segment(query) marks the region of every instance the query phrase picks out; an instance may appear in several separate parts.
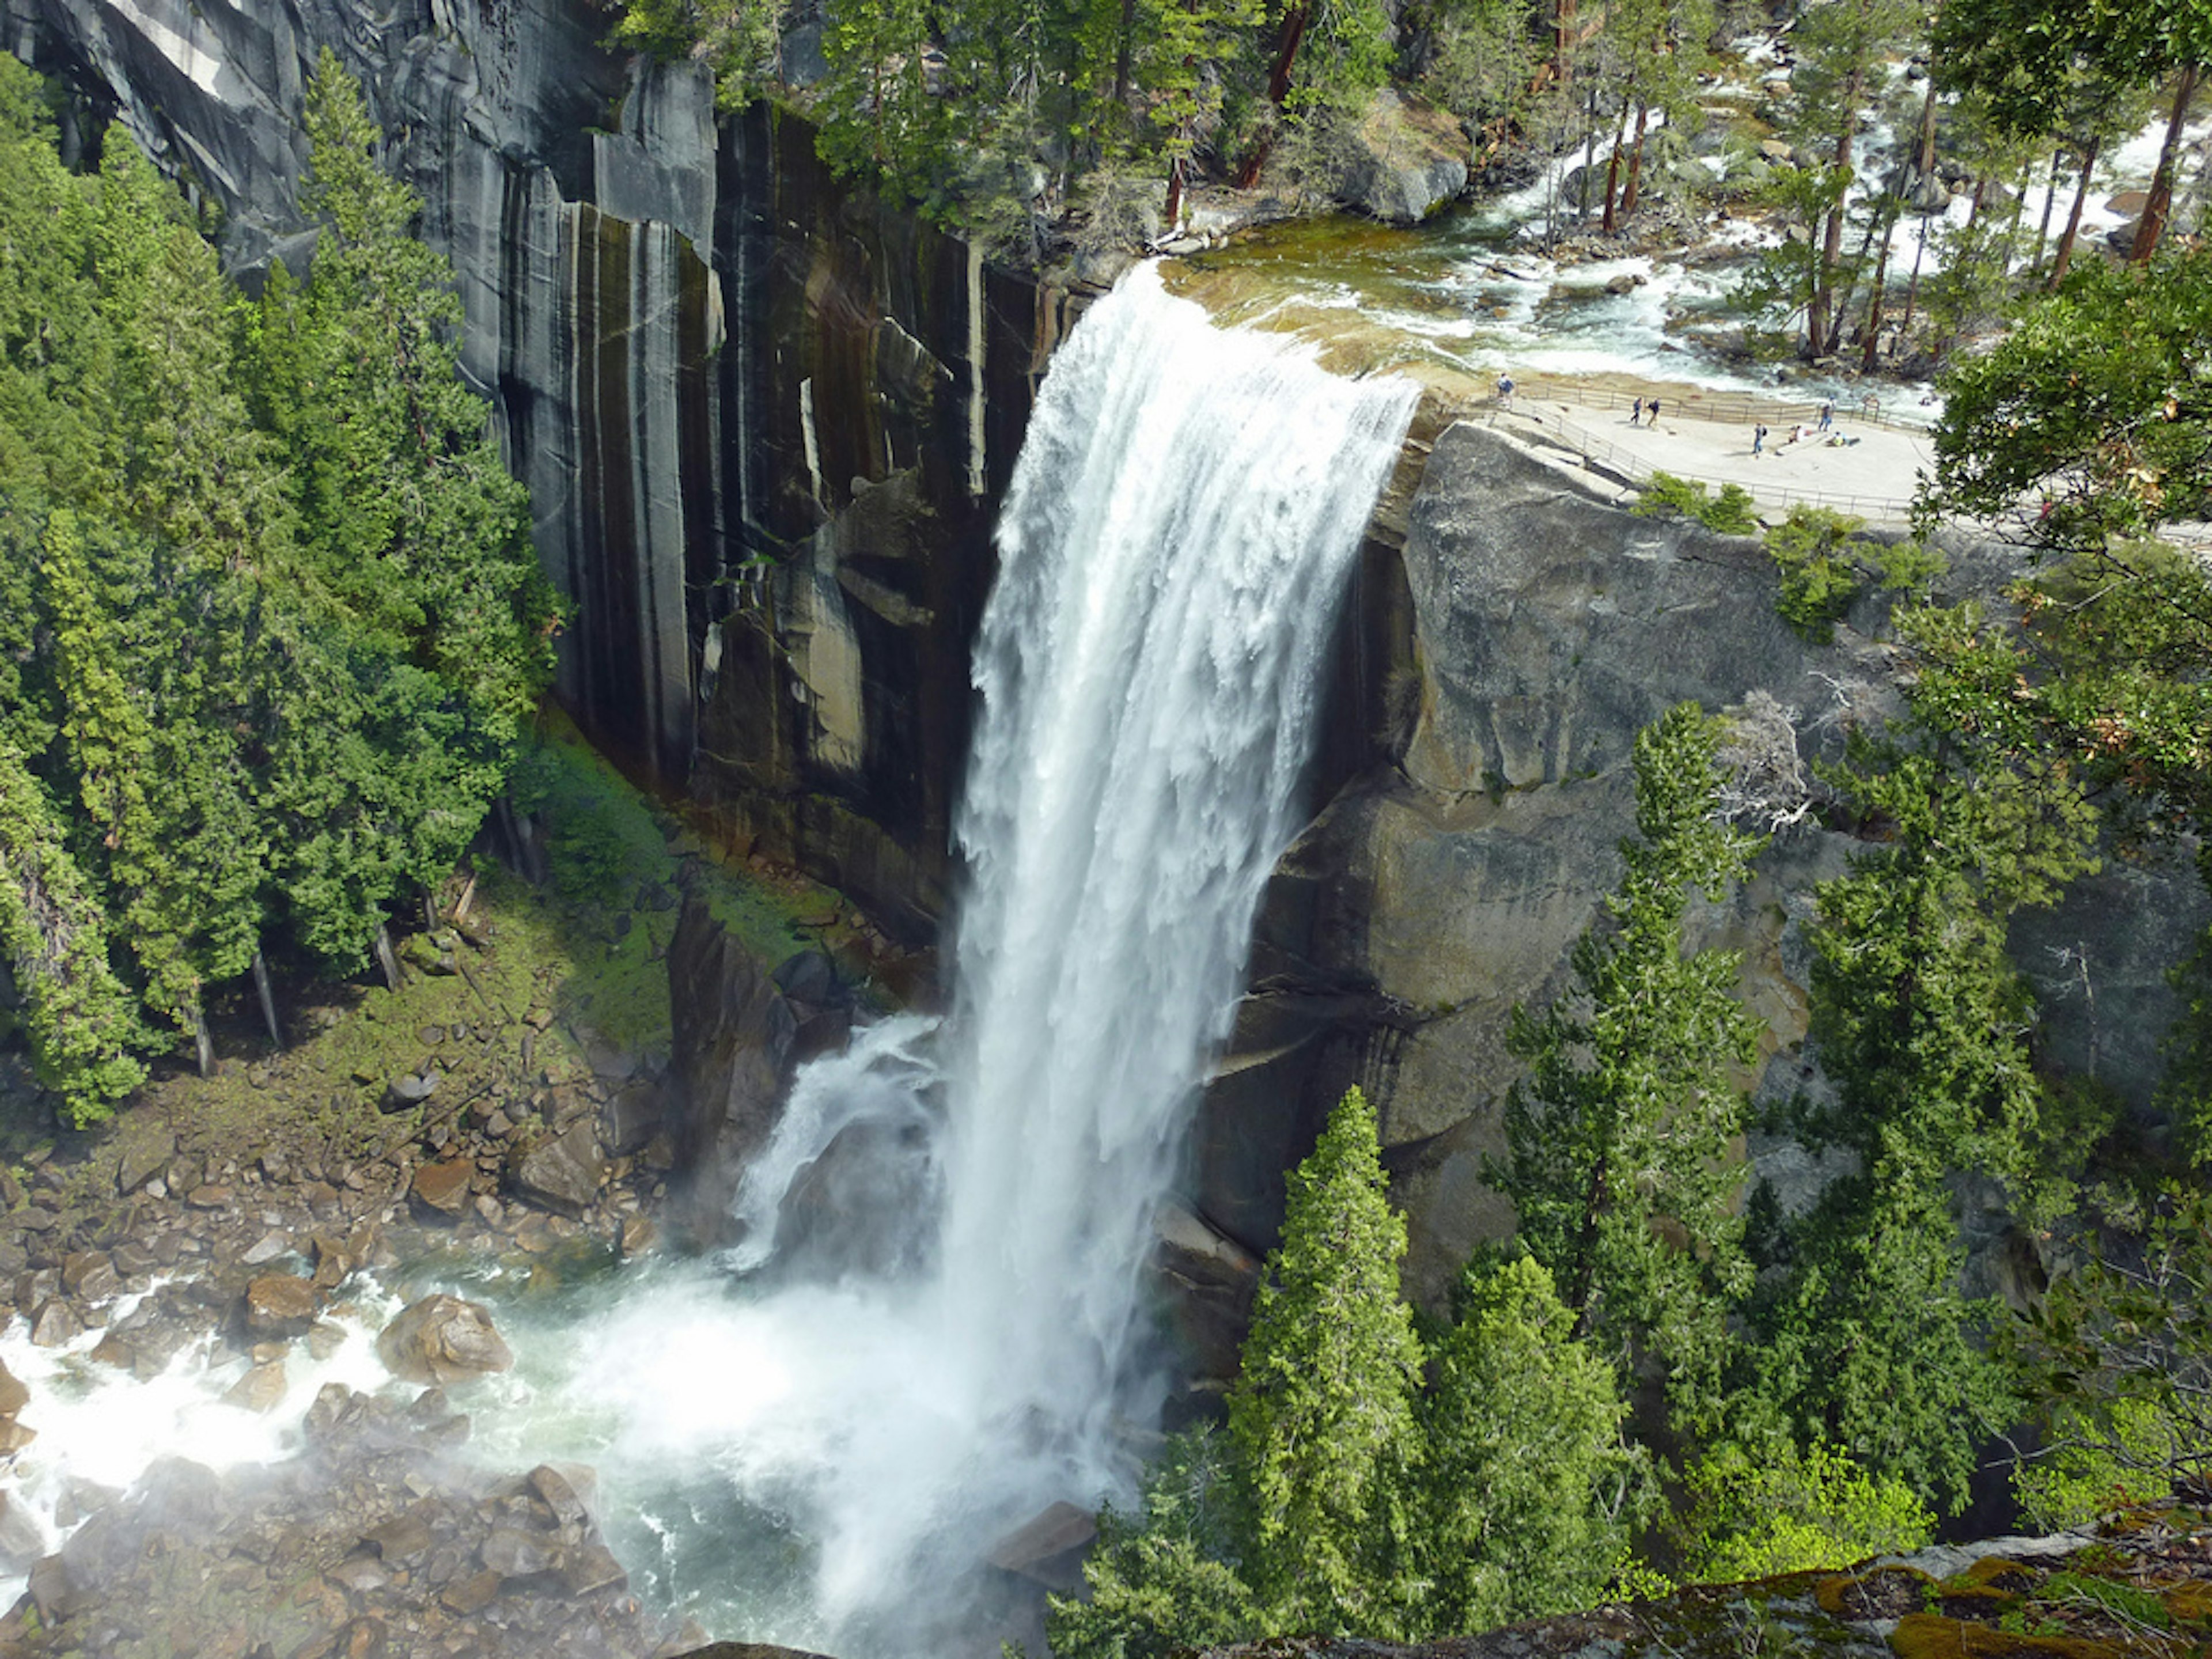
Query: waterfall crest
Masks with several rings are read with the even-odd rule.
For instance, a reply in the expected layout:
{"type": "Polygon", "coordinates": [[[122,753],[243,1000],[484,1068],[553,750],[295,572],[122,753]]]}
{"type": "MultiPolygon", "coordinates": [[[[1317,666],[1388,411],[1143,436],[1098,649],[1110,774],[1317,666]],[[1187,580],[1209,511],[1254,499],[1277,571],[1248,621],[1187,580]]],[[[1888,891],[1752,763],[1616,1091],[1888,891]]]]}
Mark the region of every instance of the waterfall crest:
{"type": "Polygon", "coordinates": [[[692,1338],[696,1362],[743,1379],[695,1409],[644,1389],[624,1410],[726,1473],[748,1498],[817,1542],[815,1632],[849,1656],[953,1651],[957,1609],[931,1634],[932,1592],[963,1578],[998,1537],[1058,1498],[1092,1503],[1127,1478],[1115,1413],[1143,1409],[1127,1376],[1142,1263],[1207,1060],[1226,1035],[1266,876],[1296,827],[1295,788],[1309,758],[1323,658],[1358,540],[1400,448],[1418,393],[1407,382],[1336,379],[1285,337],[1218,328],[1144,266],[1091,309],[1053,362],[1033,414],[998,532],[1001,568],[975,652],[980,713],[957,831],[969,874],[956,933],[951,1010],[941,1023],[902,1016],[808,1070],[738,1202],[752,1236],[729,1265],[759,1273],[712,1312],[721,1335],[692,1338]],[[790,1190],[834,1164],[856,1230],[897,1222],[908,1235],[853,1259],[792,1260],[790,1190]]]}

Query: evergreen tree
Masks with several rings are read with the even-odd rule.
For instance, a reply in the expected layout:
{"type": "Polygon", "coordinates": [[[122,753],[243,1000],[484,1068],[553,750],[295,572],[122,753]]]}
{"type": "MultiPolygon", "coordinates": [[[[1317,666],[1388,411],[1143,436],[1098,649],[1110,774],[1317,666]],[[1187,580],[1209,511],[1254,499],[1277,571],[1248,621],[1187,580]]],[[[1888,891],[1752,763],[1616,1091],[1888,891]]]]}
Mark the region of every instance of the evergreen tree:
{"type": "Polygon", "coordinates": [[[1229,1411],[1231,1431],[1249,1495],[1250,1534],[1244,1571],[1277,1629],[1389,1633],[1401,1602],[1385,1569],[1403,1539],[1402,1487],[1395,1474],[1413,1459],[1413,1403],[1422,1355],[1397,1279],[1407,1241],[1403,1221],[1388,1204],[1373,1110],[1356,1087],[1343,1097],[1312,1155],[1292,1174],[1282,1242],[1267,1262],[1229,1411]]]}
{"type": "Polygon", "coordinates": [[[380,139],[355,85],[326,48],[307,91],[306,120],[311,154],[301,205],[324,226],[307,288],[272,273],[254,337],[262,416],[279,435],[300,489],[313,582],[341,601],[350,624],[452,684],[498,744],[514,740],[550,675],[550,600],[529,545],[526,492],[506,473],[489,431],[487,405],[462,383],[451,334],[462,317],[447,263],[409,234],[418,198],[380,168],[374,153],[380,139]]]}
{"type": "Polygon", "coordinates": [[[69,508],[55,510],[45,528],[43,570],[55,625],[55,653],[68,752],[125,944],[143,974],[146,1000],[199,1044],[203,1065],[209,1060],[202,987],[243,973],[258,946],[259,916],[256,898],[264,850],[231,726],[217,712],[231,676],[222,653],[240,641],[235,617],[187,605],[191,577],[138,539],[81,520],[69,508]]]}
{"type": "MultiPolygon", "coordinates": [[[[1855,739],[1850,766],[1831,778],[1854,811],[1886,826],[1887,843],[1856,855],[1851,871],[1818,889],[1811,1039],[1837,1091],[1832,1105],[1798,1111],[1800,1133],[1853,1152],[1857,1172],[1832,1187],[1791,1238],[1787,1282],[1765,1321],[1773,1341],[1765,1362],[1771,1395],[1787,1403],[1802,1440],[1829,1443],[1874,1474],[1897,1477],[1939,1509],[1962,1503],[1977,1437],[2001,1427],[2012,1402],[1975,1336],[1994,1311],[1959,1290],[1960,1245],[1948,1179],[1962,1170],[2019,1182],[2031,1170],[2045,1088],[2029,1053],[2033,1000],[2004,952],[2006,922],[2021,905],[2052,903],[2070,878],[2091,867],[2092,816],[2067,765],[2032,744],[2032,718],[2007,695],[1959,708],[1959,661],[1920,687],[1917,726],[1885,740],[1855,739]]],[[[1909,638],[1972,625],[1957,613],[1923,613],[1903,623],[1909,638]]]]}
{"type": "Polygon", "coordinates": [[[133,1051],[147,1043],[133,999],[109,964],[106,922],[97,899],[66,849],[62,817],[15,747],[0,739],[0,945],[15,987],[27,1006],[28,1037],[40,1076],[60,1097],[64,1109],[81,1127],[102,1120],[144,1077],[133,1051]]]}
{"type": "Polygon", "coordinates": [[[1628,1558],[1628,1531],[1644,1490],[1643,1459],[1621,1437],[1625,1411],[1610,1365],[1571,1334],[1575,1315],[1559,1300],[1549,1273],[1526,1256],[1470,1268],[1461,1286],[1459,1322],[1434,1352],[1431,1377],[1418,1410],[1424,1461],[1413,1538],[1417,1580],[1428,1585],[1416,1624],[1425,1632],[1481,1632],[1523,1618],[1592,1606],[1628,1558]]]}
{"type": "Polygon", "coordinates": [[[1139,1515],[1127,1517],[1109,1505],[1099,1515],[1097,1540],[1084,1562],[1087,1598],[1049,1598],[1047,1626],[1052,1652],[1060,1659],[1166,1659],[1177,1651],[1250,1639],[1271,1627],[1238,1567],[1244,1529],[1235,1497],[1236,1475],[1223,1455],[1226,1444],[1206,1427],[1174,1437],[1146,1474],[1139,1515]]]}
{"type": "Polygon", "coordinates": [[[1748,1287],[1741,1218],[1730,1212],[1739,1181],[1730,1143],[1743,1127],[1744,1096],[1729,1072],[1755,1058],[1758,1026],[1735,1000],[1739,955],[1715,949],[1684,956],[1681,927],[1692,890],[1715,899],[1742,873],[1757,842],[1714,817],[1721,724],[1686,702],[1638,734],[1634,754],[1639,838],[1621,844],[1627,872],[1606,904],[1605,925],[1589,930],[1572,952],[1572,985],[1540,1018],[1518,1010],[1508,1041],[1529,1071],[1509,1092],[1504,1113],[1508,1155],[1488,1176],[1516,1205],[1521,1243],[1551,1271],[1579,1335],[1596,1332],[1628,1381],[1646,1361],[1659,1367],[1676,1409],[1696,1414],[1717,1405],[1727,1348],[1726,1311],[1748,1287]]]}

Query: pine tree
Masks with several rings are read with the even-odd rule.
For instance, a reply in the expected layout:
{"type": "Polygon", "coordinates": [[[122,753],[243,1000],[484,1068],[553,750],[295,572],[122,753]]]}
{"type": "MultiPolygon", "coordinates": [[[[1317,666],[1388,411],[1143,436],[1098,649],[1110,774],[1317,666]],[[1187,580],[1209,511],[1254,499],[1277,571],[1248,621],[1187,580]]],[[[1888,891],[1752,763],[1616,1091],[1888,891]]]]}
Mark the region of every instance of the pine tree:
{"type": "Polygon", "coordinates": [[[1425,1455],[1413,1540],[1419,1579],[1429,1584],[1418,1621],[1424,1632],[1459,1633],[1487,1630],[1516,1620],[1593,1605],[1627,1558],[1629,1526],[1645,1486],[1642,1456],[1622,1440],[1625,1411],[1610,1365],[1571,1335],[1575,1316],[1559,1299],[1548,1272],[1525,1256],[1469,1269],[1462,1285],[1458,1324],[1435,1352],[1431,1378],[1418,1413],[1425,1455]]]}
{"type": "Polygon", "coordinates": [[[374,155],[381,139],[354,84],[326,48],[307,89],[306,116],[311,156],[301,205],[324,225],[306,289],[273,272],[254,331],[255,380],[262,416],[278,434],[299,486],[314,583],[339,599],[355,627],[450,684],[498,744],[514,741],[550,676],[553,606],[529,544],[526,491],[506,473],[489,432],[488,406],[461,381],[452,334],[462,318],[447,262],[408,234],[420,204],[407,185],[385,173],[374,155]]]}
{"type": "Polygon", "coordinates": [[[1634,758],[1639,838],[1622,843],[1626,875],[1571,957],[1572,985],[1541,1018],[1517,1010],[1508,1042],[1529,1071],[1509,1092],[1504,1115],[1509,1156],[1488,1175],[1516,1205],[1521,1242],[1553,1275],[1578,1335],[1597,1333],[1628,1380],[1645,1360],[1658,1364],[1677,1410],[1705,1413],[1717,1406],[1727,1346],[1726,1311],[1749,1285],[1740,1218],[1730,1212],[1739,1178],[1729,1144],[1743,1127],[1744,1095],[1730,1072],[1755,1058],[1758,1026],[1735,1000],[1739,954],[1714,949],[1684,956],[1681,927],[1692,890],[1715,899],[1742,873],[1757,842],[1714,817],[1721,724],[1686,702],[1638,734],[1634,758]]]}
{"type": "MultiPolygon", "coordinates": [[[[1817,890],[1811,1043],[1837,1091],[1832,1105],[1798,1110],[1798,1133],[1854,1153],[1857,1172],[1832,1187],[1788,1241],[1788,1274],[1768,1314],[1767,1394],[1788,1407],[1802,1442],[1831,1444],[1875,1474],[1896,1477],[1939,1510],[1962,1504],[1978,1437],[2002,1428],[2013,1405],[1974,1333],[1996,1310],[1963,1295],[1950,1179],[1962,1170],[2018,1182],[2032,1172],[2045,1089],[2030,1052],[2033,1000],[2005,951],[2007,923],[2019,907],[2054,903],[2070,878],[2092,868],[2093,817],[2066,757],[2039,748],[2033,713],[2012,678],[1979,686],[1973,652],[1935,650],[1916,694],[1916,724],[1884,739],[1856,738],[1849,767],[1831,775],[1853,811],[1885,825],[1887,839],[1817,890]]],[[[1905,617],[1901,631],[1940,647],[1954,630],[1974,633],[1971,615],[1947,611],[1905,617]]],[[[1982,668],[2008,659],[1980,653],[1982,668]]]]}
{"type": "Polygon", "coordinates": [[[95,896],[65,848],[62,817],[15,748],[0,740],[0,945],[16,988],[27,1003],[30,1046],[41,1079],[61,1097],[64,1111],[82,1127],[105,1118],[145,1076],[132,1051],[148,1042],[133,998],[112,970],[104,917],[95,896]]]}
{"type": "Polygon", "coordinates": [[[237,674],[224,653],[242,643],[238,617],[191,573],[138,538],[57,508],[45,527],[43,569],[55,626],[56,680],[64,705],[63,731],[121,940],[139,965],[148,1006],[171,1018],[198,1044],[203,1066],[210,1060],[203,987],[243,973],[258,945],[264,842],[237,746],[235,722],[222,716],[237,674]]]}
{"type": "Polygon", "coordinates": [[[1229,1413],[1231,1436],[1249,1492],[1250,1536],[1246,1575],[1269,1609],[1273,1629],[1389,1633],[1399,1603],[1386,1570],[1403,1534],[1401,1469],[1413,1459],[1413,1403],[1422,1355],[1398,1282],[1406,1227],[1387,1200],[1374,1113],[1357,1087],[1340,1101],[1313,1153],[1292,1175],[1281,1243],[1268,1257],[1229,1413]]]}

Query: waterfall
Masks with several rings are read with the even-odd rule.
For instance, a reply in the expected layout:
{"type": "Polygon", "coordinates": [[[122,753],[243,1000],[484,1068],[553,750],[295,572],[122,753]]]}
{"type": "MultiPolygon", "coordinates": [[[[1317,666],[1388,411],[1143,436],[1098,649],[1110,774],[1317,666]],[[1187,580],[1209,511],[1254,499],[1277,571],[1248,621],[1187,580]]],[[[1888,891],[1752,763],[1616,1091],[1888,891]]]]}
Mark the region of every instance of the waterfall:
{"type": "Polygon", "coordinates": [[[1170,1186],[1204,1067],[1228,1033],[1255,913],[1269,870],[1294,830],[1328,641],[1362,530],[1400,448],[1417,393],[1407,382],[1337,379],[1286,337],[1218,328],[1143,266],[1090,310],[1054,359],[1042,387],[998,531],[1001,569],[975,651],[980,715],[957,832],[968,866],[947,1016],[886,1021],[801,1075],[791,1108],[738,1199],[750,1236],[729,1265],[757,1273],[709,1306],[611,1337],[616,1351],[659,1352],[652,1377],[601,1376],[597,1394],[632,1421],[624,1452],[709,1463],[815,1544],[817,1627],[775,1632],[860,1656],[961,1650],[957,1609],[931,1607],[933,1589],[962,1582],[995,1540],[1057,1498],[1090,1504],[1127,1480],[1116,1419],[1144,1409],[1128,1365],[1154,1210],[1170,1186]],[[808,1188],[805,1248],[793,1238],[793,1194],[808,1188]],[[870,1241],[841,1255],[845,1231],[870,1241]]]}

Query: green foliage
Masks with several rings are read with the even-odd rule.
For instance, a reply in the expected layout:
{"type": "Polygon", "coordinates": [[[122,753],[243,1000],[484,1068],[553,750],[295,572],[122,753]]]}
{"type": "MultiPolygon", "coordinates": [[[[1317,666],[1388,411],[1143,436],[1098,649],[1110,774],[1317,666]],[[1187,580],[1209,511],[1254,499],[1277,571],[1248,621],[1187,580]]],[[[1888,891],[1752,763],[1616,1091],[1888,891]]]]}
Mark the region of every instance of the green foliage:
{"type": "Polygon", "coordinates": [[[1420,1398],[1419,1414],[1423,1461],[1412,1550],[1425,1593],[1417,1627],[1434,1632],[1479,1632],[1518,1620],[1589,1606],[1599,1600],[1627,1558],[1629,1527],[1646,1492],[1644,1459],[1621,1437],[1626,1409],[1607,1362],[1571,1335],[1576,1316],[1557,1297],[1550,1273],[1531,1258],[1470,1267],[1461,1286],[1459,1322],[1435,1351],[1431,1384],[1420,1398]]]}
{"type": "Polygon", "coordinates": [[[696,57],[704,60],[714,72],[718,104],[731,109],[769,86],[779,66],[781,33],[788,9],[783,0],[730,0],[726,3],[702,5],[696,0],[626,0],[611,34],[611,45],[635,49],[666,62],[696,57]]]}
{"type": "Polygon", "coordinates": [[[1525,96],[1531,80],[1533,54],[1526,8],[1516,0],[1437,0],[1427,21],[1437,46],[1419,80],[1422,92],[1473,125],[1509,118],[1525,96]]]}
{"type": "Polygon", "coordinates": [[[2200,1487],[2212,1476],[2212,1196],[2196,1186],[2174,1186],[2161,1197],[2140,1237],[2090,1238],[2087,1261],[2054,1279],[2045,1299],[2004,1329],[2003,1352],[2033,1403],[2043,1443],[2034,1460],[2017,1477],[2025,1494],[2054,1507],[2099,1503],[2119,1488],[2156,1493],[2177,1481],[2200,1487]]]}
{"type": "Polygon", "coordinates": [[[1384,1565],[1402,1528],[1402,1498],[1390,1472],[1412,1455],[1413,1403],[1422,1355],[1397,1284],[1406,1229],[1387,1201],[1373,1110],[1356,1087],[1340,1103],[1313,1153],[1292,1175],[1281,1243],[1267,1260],[1229,1409],[1230,1428],[1249,1496],[1250,1535],[1245,1571],[1281,1627],[1346,1632],[1387,1629],[1391,1608],[1384,1565]]]}
{"type": "Polygon", "coordinates": [[[2045,1408],[2052,1444],[2015,1462],[2012,1479],[2014,1493],[2028,1525],[2046,1533],[2088,1525],[2113,1510],[2154,1501],[2166,1495],[2172,1484],[2164,1457],[2178,1439],[2177,1426],[2149,1400],[2119,1397],[2092,1411],[2059,1403],[2045,1408]]]}
{"type": "Polygon", "coordinates": [[[1842,550],[1862,521],[1833,510],[1794,504],[1784,521],[1767,530],[1764,544],[1782,574],[1778,610],[1793,629],[1812,643],[1827,643],[1832,637],[1833,623],[1840,619],[1863,587],[1860,572],[1842,550]]]}
{"type": "Polygon", "coordinates": [[[1249,1639],[1261,1632],[1263,1623],[1259,1604],[1234,1564],[1239,1529],[1233,1511],[1232,1479],[1221,1442],[1206,1428],[1175,1437],[1147,1472],[1139,1516],[1126,1516],[1109,1506],[1098,1516],[1098,1538],[1083,1565],[1088,1599],[1049,1597],[1047,1626],[1052,1652],[1061,1659],[1164,1659],[1176,1651],[1249,1639]]]}
{"type": "Polygon", "coordinates": [[[1817,164],[1776,166],[1754,196],[1756,206],[1777,214],[1802,234],[1789,238],[1760,256],[1732,292],[1730,305],[1749,319],[1755,342],[1784,350],[1808,340],[1820,296],[1840,272],[1822,257],[1822,227],[1843,208],[1852,177],[1849,167],[1817,164]]]}
{"type": "Polygon", "coordinates": [[[1925,1547],[1934,1537],[1934,1518],[1913,1492],[1899,1480],[1871,1474],[1843,1453],[1817,1441],[1802,1453],[1785,1440],[1750,1446],[1731,1438],[1706,1451],[1689,1469],[1686,1565],[1692,1577],[1704,1582],[1729,1582],[1853,1565],[1879,1553],[1909,1553],[1925,1547]]]}
{"type": "Polygon", "coordinates": [[[1801,636],[1817,645],[1831,641],[1833,625],[1870,586],[1887,591],[1917,594],[1923,592],[1945,567],[1941,553],[1910,539],[1884,546],[1855,539],[1862,521],[1831,509],[1796,504],[1784,520],[1766,531],[1764,544],[1782,576],[1777,611],[1801,636]]]}
{"type": "Polygon", "coordinates": [[[1748,491],[1735,483],[1724,483],[1716,496],[1704,484],[1662,471],[1655,471],[1644,485],[1632,510],[1639,516],[1664,518],[1689,517],[1711,529],[1726,533],[1751,533],[1758,528],[1753,501],[1748,491]]]}
{"type": "Polygon", "coordinates": [[[1390,15],[1380,0],[1295,0],[1305,18],[1285,109],[1294,119],[1356,117],[1386,81],[1395,52],[1390,15]]]}
{"type": "Polygon", "coordinates": [[[15,252],[0,268],[0,744],[25,775],[8,830],[16,902],[30,906],[8,947],[27,969],[33,1046],[69,1110],[82,1120],[105,1110],[155,1036],[110,1006],[115,993],[204,1045],[206,988],[243,974],[270,933],[343,971],[358,968],[388,906],[447,872],[479,824],[549,672],[550,608],[527,544],[527,507],[489,441],[484,405],[460,386],[450,330],[459,317],[445,265],[408,236],[415,201],[374,164],[376,139],[355,90],[327,56],[309,92],[311,164],[302,198],[325,223],[309,285],[275,270],[258,307],[232,291],[179,200],[118,128],[106,134],[94,175],[63,167],[34,76],[0,59],[0,235],[15,252]]]}
{"type": "Polygon", "coordinates": [[[1930,1504],[1948,1509],[1962,1501],[1976,1434],[1996,1431],[2012,1407],[2002,1376],[1971,1337],[1994,1310],[1966,1302],[1956,1287],[1960,1247],[1948,1181],[1961,1170],[2018,1182],[2027,1177],[2045,1089],[2029,1053],[2033,999],[2003,951],[2007,923],[2017,908],[2055,902],[2069,880],[2092,868],[2093,816],[2069,769],[2026,741],[2027,725],[2008,703],[2008,652],[1980,634],[1972,611],[1909,612],[1901,623],[1905,637],[1936,647],[1915,693],[1916,726],[1881,739],[1855,736],[1847,766],[1827,774],[1847,808],[1884,830],[1885,843],[1856,855],[1850,872],[1820,885],[1814,927],[1812,1039],[1838,1093],[1832,1103],[1799,1113],[1800,1133],[1850,1150],[1858,1172],[1832,1187],[1793,1236],[1786,1282],[1767,1304],[1765,1384],[1807,1440],[1831,1443],[1873,1472],[1902,1480],[1930,1504]]]}
{"type": "Polygon", "coordinates": [[[1996,349],[1959,365],[1945,381],[1946,406],[1936,430],[1936,466],[1919,502],[1921,515],[1998,519],[2045,553],[2098,561],[2118,541],[2155,534],[2162,525],[2212,517],[2212,248],[2171,251],[2147,268],[2116,269],[2093,259],[2075,268],[2060,291],[2026,309],[1996,349]]]}
{"type": "Polygon", "coordinates": [[[1356,1088],[1341,1101],[1315,1152],[1293,1176],[1282,1244],[1270,1257],[1231,1406],[1226,1445],[1204,1432],[1176,1437],[1148,1474],[1138,1516],[1107,1510],[1085,1571],[1089,1600],[1053,1600],[1048,1624],[1054,1652],[1065,1659],[1146,1659],[1216,1644],[1316,1630],[1412,1637],[1582,1605],[1631,1571],[1627,1539],[1651,1498],[1645,1455],[1621,1439],[1626,1411],[1607,1363],[1577,1338],[1546,1269],[1525,1258],[1471,1267],[1461,1288],[1458,1323],[1440,1340],[1424,1388],[1421,1349],[1396,1284],[1404,1227],[1385,1202],[1373,1114],[1356,1088]]]}
{"type": "Polygon", "coordinates": [[[1607,925],[1589,930],[1574,947],[1571,985],[1540,1018],[1516,1010],[1508,1042],[1528,1073],[1508,1092],[1504,1115],[1508,1158],[1486,1173],[1516,1205],[1521,1243],[1552,1272],[1579,1333],[1600,1332],[1626,1382],[1648,1366],[1656,1370],[1676,1410],[1696,1416],[1716,1407],[1728,1345],[1728,1309],[1749,1289],[1730,1143],[1742,1128],[1746,1103],[1734,1073],[1755,1058],[1758,1025],[1735,1000],[1740,954],[1715,949],[1684,955],[1681,928],[1693,890],[1717,901],[1743,873],[1758,842],[1714,817],[1722,724],[1686,702],[1638,734],[1635,758],[1638,838],[1621,844],[1626,874],[1605,906],[1607,925]]]}
{"type": "Polygon", "coordinates": [[[306,557],[317,587],[337,597],[356,627],[453,686],[495,744],[512,744],[550,677],[552,604],[530,547],[526,494],[506,471],[489,430],[487,405],[460,381],[452,333],[461,317],[447,263],[407,234],[419,205],[410,190],[380,170],[371,154],[379,139],[354,85],[326,49],[307,92],[309,171],[301,185],[301,206],[326,227],[306,289],[278,278],[268,285],[256,334],[258,401],[305,495],[306,557]]]}
{"type": "Polygon", "coordinates": [[[109,964],[106,922],[95,898],[64,846],[63,819],[15,749],[0,741],[0,942],[15,986],[27,1000],[32,1052],[42,1080],[59,1095],[71,1120],[82,1127],[106,1117],[145,1075],[133,1052],[146,1042],[133,1000],[109,964]]]}

